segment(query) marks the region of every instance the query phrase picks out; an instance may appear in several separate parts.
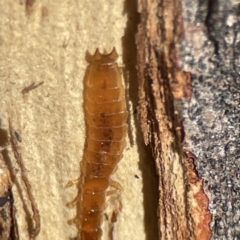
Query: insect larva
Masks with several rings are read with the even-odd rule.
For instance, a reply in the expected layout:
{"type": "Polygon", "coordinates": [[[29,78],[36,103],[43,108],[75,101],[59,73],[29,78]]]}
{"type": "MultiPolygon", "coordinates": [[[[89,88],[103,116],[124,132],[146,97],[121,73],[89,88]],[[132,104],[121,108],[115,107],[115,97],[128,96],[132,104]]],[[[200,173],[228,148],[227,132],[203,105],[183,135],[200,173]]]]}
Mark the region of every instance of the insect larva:
{"type": "Polygon", "coordinates": [[[81,162],[81,173],[79,183],[79,192],[77,196],[77,215],[75,220],[78,230],[78,238],[82,240],[96,240],[101,239],[102,233],[101,225],[103,216],[103,212],[106,198],[106,189],[110,186],[112,174],[116,168],[117,163],[121,160],[123,151],[126,145],[127,122],[128,114],[126,107],[125,92],[119,68],[116,62],[118,56],[115,49],[109,54],[105,55],[100,54],[97,49],[87,69],[85,80],[84,103],[86,127],[86,139],[83,159],[81,162]]]}

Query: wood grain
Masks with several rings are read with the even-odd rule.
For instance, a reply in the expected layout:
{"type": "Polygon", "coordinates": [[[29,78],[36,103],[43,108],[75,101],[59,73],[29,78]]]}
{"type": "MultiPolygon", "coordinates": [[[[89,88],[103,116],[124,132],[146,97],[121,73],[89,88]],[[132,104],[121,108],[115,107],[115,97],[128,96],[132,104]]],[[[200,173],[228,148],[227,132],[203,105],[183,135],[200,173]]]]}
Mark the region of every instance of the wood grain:
{"type": "MultiPolygon", "coordinates": [[[[71,226],[66,222],[76,215],[76,209],[70,209],[65,205],[77,195],[77,188],[66,188],[68,181],[79,177],[80,169],[79,163],[82,158],[85,138],[85,129],[83,103],[83,82],[84,74],[87,64],[85,60],[86,50],[93,54],[97,47],[102,52],[109,52],[115,47],[120,55],[118,63],[123,66],[122,45],[122,37],[125,32],[127,17],[123,12],[124,2],[111,0],[104,3],[97,1],[53,1],[43,0],[27,1],[32,5],[26,6],[24,1],[4,1],[0,0],[1,15],[0,74],[0,96],[0,117],[2,121],[2,128],[8,131],[8,119],[11,118],[13,130],[18,132],[23,140],[17,144],[31,185],[34,197],[38,206],[41,219],[41,231],[36,239],[68,239],[77,235],[77,230],[75,226],[71,226]],[[34,83],[34,86],[44,81],[42,85],[24,94],[22,92],[34,83]],[[29,8],[27,13],[25,7],[29,8]]],[[[129,122],[134,144],[130,145],[128,139],[124,157],[119,164],[119,168],[113,178],[121,183],[124,189],[121,195],[120,201],[123,207],[114,226],[113,236],[117,235],[119,239],[138,239],[145,235],[143,197],[143,175],[139,165],[139,159],[147,159],[141,139],[136,145],[136,124],[134,120],[132,103],[128,101],[131,118],[129,122]],[[136,173],[140,178],[136,180],[135,175],[136,173]],[[130,224],[134,223],[134,227],[130,224]]],[[[16,219],[18,223],[20,239],[29,240],[28,230],[31,226],[32,212],[25,188],[21,180],[21,174],[10,147],[8,147],[12,168],[16,174],[16,179],[12,188],[14,196],[16,209],[16,219]]],[[[120,199],[111,199],[105,212],[110,218],[112,213],[118,205],[120,199]]],[[[151,181],[151,173],[149,166],[143,162],[143,167],[148,176],[146,181],[151,181]]],[[[103,228],[113,224],[104,217],[103,228]]],[[[137,89],[131,91],[131,97],[137,96],[137,89]]],[[[104,234],[103,239],[109,239],[104,234]]],[[[125,73],[129,74],[130,70],[125,73]]]]}

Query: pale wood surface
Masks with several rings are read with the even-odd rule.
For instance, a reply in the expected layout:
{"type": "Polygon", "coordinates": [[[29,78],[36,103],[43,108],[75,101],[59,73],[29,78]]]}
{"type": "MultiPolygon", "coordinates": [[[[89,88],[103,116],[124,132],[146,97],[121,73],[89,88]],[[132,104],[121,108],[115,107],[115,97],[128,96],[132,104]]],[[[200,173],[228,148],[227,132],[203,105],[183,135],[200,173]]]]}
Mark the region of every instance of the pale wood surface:
{"type": "MultiPolygon", "coordinates": [[[[79,164],[84,146],[85,128],[82,104],[83,78],[86,67],[85,55],[87,50],[93,54],[97,46],[102,51],[110,52],[115,46],[120,56],[119,63],[123,66],[122,53],[122,39],[127,21],[127,15],[123,13],[124,2],[111,0],[104,3],[97,0],[89,1],[85,0],[77,1],[60,1],[36,0],[32,6],[26,10],[25,1],[6,1],[0,0],[0,20],[1,24],[0,37],[0,110],[0,117],[2,121],[2,128],[8,129],[8,117],[12,120],[13,128],[22,136],[22,141],[19,146],[32,188],[33,193],[41,215],[41,231],[37,240],[67,239],[76,235],[76,227],[67,225],[67,221],[75,216],[75,209],[68,209],[65,204],[74,199],[77,193],[76,187],[66,188],[68,181],[79,177],[79,164]],[[32,83],[37,84],[44,80],[44,84],[24,95],[20,92],[32,83]]],[[[127,239],[136,240],[145,239],[146,228],[154,228],[154,218],[148,218],[148,227],[146,227],[144,215],[144,199],[142,178],[143,174],[139,166],[139,158],[146,158],[142,141],[138,139],[138,144],[136,144],[136,131],[132,105],[129,101],[130,111],[130,127],[133,138],[133,145],[129,143],[124,153],[124,157],[114,178],[122,184],[124,190],[118,199],[123,207],[118,219],[113,238],[121,240],[127,239]]],[[[13,188],[15,204],[17,211],[16,215],[20,233],[20,239],[29,239],[27,229],[26,212],[23,207],[25,203],[31,215],[31,211],[24,187],[21,181],[21,173],[12,153],[8,146],[10,158],[16,171],[17,178],[13,188]],[[19,196],[23,194],[23,199],[19,196]]],[[[152,177],[151,167],[143,161],[140,165],[147,177],[147,187],[156,181],[152,177]]],[[[151,201],[153,191],[150,187],[148,197],[151,201]]],[[[114,200],[109,202],[113,209],[116,204],[114,200]]],[[[156,235],[148,239],[157,239],[156,235]]]]}

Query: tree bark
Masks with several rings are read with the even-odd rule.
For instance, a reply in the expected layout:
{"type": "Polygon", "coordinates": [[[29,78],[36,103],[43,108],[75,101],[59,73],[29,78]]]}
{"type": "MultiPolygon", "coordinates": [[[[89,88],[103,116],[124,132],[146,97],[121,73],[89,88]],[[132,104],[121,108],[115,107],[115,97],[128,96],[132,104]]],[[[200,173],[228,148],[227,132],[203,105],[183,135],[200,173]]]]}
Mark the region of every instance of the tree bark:
{"type": "Polygon", "coordinates": [[[239,4],[234,2],[215,1],[196,3],[185,1],[181,7],[181,1],[160,1],[138,0],[138,9],[141,14],[141,18],[136,39],[139,83],[139,113],[145,144],[151,146],[159,177],[159,229],[160,239],[211,239],[234,239],[239,236],[237,224],[239,220],[238,209],[239,194],[237,190],[239,185],[238,171],[239,153],[239,87],[239,47],[238,30],[240,26],[238,21],[239,9],[239,4]]]}

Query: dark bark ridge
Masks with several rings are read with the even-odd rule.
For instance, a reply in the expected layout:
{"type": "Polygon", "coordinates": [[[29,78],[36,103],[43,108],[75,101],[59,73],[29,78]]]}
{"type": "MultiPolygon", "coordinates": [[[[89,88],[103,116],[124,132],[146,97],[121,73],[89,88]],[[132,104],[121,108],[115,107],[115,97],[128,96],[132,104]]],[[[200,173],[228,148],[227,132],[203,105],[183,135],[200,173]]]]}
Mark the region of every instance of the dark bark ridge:
{"type": "Polygon", "coordinates": [[[204,179],[205,189],[210,199],[210,203],[209,208],[213,214],[213,220],[212,224],[213,234],[213,239],[240,239],[240,230],[239,226],[240,216],[240,176],[239,172],[240,160],[240,140],[239,136],[240,132],[239,128],[240,108],[239,96],[240,88],[240,40],[239,36],[240,28],[240,4],[232,0],[229,1],[219,0],[217,1],[204,1],[197,3],[193,3],[193,1],[185,1],[183,8],[184,18],[185,39],[182,43],[182,50],[181,63],[184,70],[193,72],[192,79],[193,95],[189,103],[182,102],[184,122],[185,140],[185,148],[195,154],[198,159],[197,168],[200,174],[204,179]]]}

